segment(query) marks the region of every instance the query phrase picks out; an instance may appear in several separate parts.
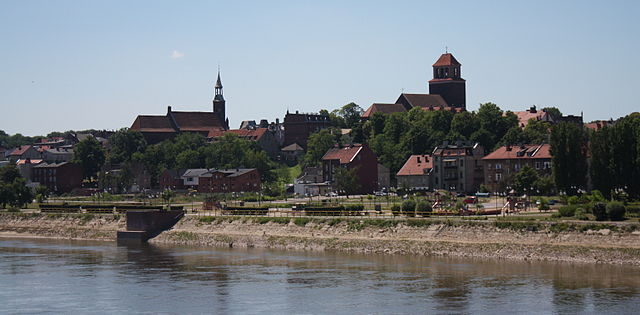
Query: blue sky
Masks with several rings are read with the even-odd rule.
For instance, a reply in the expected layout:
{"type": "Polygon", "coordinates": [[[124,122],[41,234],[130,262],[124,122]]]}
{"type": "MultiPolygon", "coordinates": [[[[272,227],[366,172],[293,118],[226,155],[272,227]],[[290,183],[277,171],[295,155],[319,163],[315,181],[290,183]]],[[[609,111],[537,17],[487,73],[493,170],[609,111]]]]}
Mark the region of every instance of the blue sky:
{"type": "Polygon", "coordinates": [[[462,64],[462,75],[467,81],[467,108],[474,111],[482,102],[493,102],[507,110],[522,110],[532,105],[559,107],[566,114],[584,114],[585,120],[616,118],[639,110],[638,96],[640,61],[635,57],[640,47],[640,1],[245,1],[4,1],[0,2],[0,129],[12,134],[38,135],[54,131],[89,129],[117,129],[130,126],[137,114],[164,114],[168,104],[175,110],[210,110],[217,68],[220,63],[231,128],[237,128],[243,119],[283,119],[286,110],[309,112],[336,108],[353,101],[366,109],[372,102],[394,102],[401,92],[428,93],[431,66],[447,47],[462,64]]]}

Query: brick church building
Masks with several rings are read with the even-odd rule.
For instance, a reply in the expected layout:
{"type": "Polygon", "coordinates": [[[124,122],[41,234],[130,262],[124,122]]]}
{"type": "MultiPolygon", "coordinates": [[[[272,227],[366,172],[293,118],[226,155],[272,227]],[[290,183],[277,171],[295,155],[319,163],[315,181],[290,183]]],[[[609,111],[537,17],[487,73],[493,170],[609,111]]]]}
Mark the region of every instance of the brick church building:
{"type": "Polygon", "coordinates": [[[415,107],[421,108],[425,110],[445,110],[457,112],[466,111],[466,82],[461,76],[461,63],[449,52],[441,55],[437,61],[432,65],[433,71],[433,78],[429,82],[429,94],[422,94],[402,93],[398,98],[395,103],[374,103],[366,110],[362,117],[367,119],[377,112],[385,114],[408,111],[415,107]]]}
{"type": "Polygon", "coordinates": [[[185,132],[199,133],[206,137],[211,133],[229,130],[229,122],[226,116],[226,103],[223,96],[223,89],[220,77],[220,72],[218,71],[217,81],[214,87],[213,112],[185,111],[173,111],[171,106],[168,106],[166,115],[141,115],[137,116],[130,129],[140,131],[149,144],[155,144],[174,137],[179,134],[185,132]]]}

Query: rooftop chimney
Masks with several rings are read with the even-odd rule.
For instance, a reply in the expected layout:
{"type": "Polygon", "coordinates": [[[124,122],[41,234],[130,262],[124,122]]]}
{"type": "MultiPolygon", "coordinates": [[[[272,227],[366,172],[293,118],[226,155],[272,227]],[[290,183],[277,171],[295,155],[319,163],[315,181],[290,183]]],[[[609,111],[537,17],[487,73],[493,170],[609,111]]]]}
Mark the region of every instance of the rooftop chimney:
{"type": "Polygon", "coordinates": [[[167,113],[170,113],[172,111],[172,107],[170,106],[168,106],[167,109],[167,113]]]}

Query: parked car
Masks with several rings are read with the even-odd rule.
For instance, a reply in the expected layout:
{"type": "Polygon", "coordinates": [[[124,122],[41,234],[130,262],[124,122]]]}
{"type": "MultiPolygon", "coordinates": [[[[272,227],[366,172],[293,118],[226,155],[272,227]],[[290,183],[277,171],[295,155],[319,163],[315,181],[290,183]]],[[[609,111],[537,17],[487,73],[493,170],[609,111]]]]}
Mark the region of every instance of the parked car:
{"type": "Polygon", "coordinates": [[[478,203],[478,198],[474,196],[470,196],[470,197],[465,198],[463,202],[466,204],[474,204],[478,203]]]}

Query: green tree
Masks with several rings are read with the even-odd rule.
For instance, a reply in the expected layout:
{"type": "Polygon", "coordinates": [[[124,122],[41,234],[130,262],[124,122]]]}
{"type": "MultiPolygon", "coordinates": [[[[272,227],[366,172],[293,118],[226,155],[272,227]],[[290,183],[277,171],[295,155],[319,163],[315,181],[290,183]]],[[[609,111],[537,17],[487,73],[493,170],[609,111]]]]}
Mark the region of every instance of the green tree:
{"type": "Polygon", "coordinates": [[[357,174],[357,168],[352,168],[350,169],[342,167],[338,167],[334,175],[335,187],[339,192],[343,192],[347,197],[354,194],[359,191],[360,185],[357,174]]]}
{"type": "Polygon", "coordinates": [[[450,132],[456,132],[462,136],[466,139],[469,139],[473,133],[480,129],[480,120],[475,112],[463,112],[457,114],[453,116],[451,123],[451,127],[450,132]]]}
{"type": "Polygon", "coordinates": [[[345,105],[340,108],[337,112],[338,116],[344,120],[344,127],[349,128],[353,128],[361,121],[361,117],[364,111],[360,106],[352,102],[345,105]]]}
{"type": "Polygon", "coordinates": [[[517,174],[516,172],[513,182],[513,187],[519,194],[528,193],[530,196],[535,189],[535,184],[539,179],[537,171],[526,164],[517,174]]]}
{"type": "Polygon", "coordinates": [[[337,142],[334,135],[332,135],[330,129],[323,129],[316,133],[314,133],[308,138],[307,145],[307,151],[302,161],[303,167],[314,166],[319,165],[322,158],[327,151],[335,146],[337,142]]]}
{"type": "Polygon", "coordinates": [[[100,143],[93,137],[88,137],[76,145],[74,149],[74,162],[78,163],[82,166],[85,178],[90,178],[94,177],[104,164],[105,160],[105,153],[100,143]]]}
{"type": "Polygon", "coordinates": [[[109,138],[110,148],[108,155],[108,164],[118,164],[130,161],[132,158],[134,153],[139,152],[144,152],[147,146],[147,143],[143,136],[139,131],[122,128],[116,132],[109,138]]]}
{"type": "Polygon", "coordinates": [[[551,133],[551,151],[553,167],[553,173],[556,185],[559,190],[563,191],[569,195],[576,195],[579,189],[584,189],[586,185],[587,162],[586,157],[586,134],[582,126],[567,122],[563,122],[554,126],[551,133]]]}

